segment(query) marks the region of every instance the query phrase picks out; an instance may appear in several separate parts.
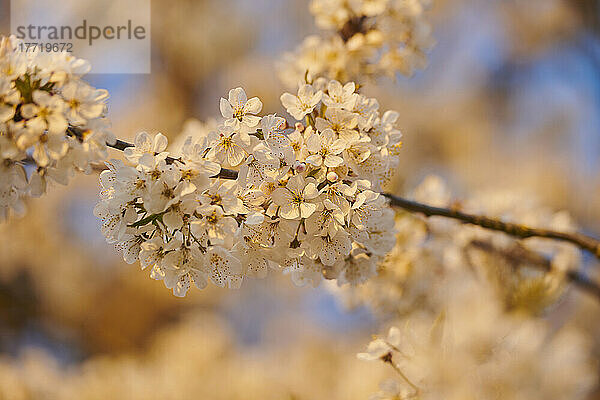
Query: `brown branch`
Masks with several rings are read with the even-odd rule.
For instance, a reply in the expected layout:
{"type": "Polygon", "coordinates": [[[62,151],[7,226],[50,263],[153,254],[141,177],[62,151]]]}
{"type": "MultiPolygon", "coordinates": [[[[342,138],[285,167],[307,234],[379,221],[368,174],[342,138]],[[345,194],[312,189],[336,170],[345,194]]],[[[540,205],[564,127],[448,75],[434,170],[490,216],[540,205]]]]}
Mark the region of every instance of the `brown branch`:
{"type": "MultiPolygon", "coordinates": [[[[552,265],[550,261],[539,253],[529,250],[518,244],[506,250],[500,249],[488,242],[481,240],[474,240],[469,243],[475,247],[487,252],[501,256],[514,265],[520,265],[525,263],[546,272],[552,272],[552,265]]],[[[568,270],[564,273],[566,279],[582,290],[600,299],[600,285],[589,278],[585,275],[575,270],[568,270]]]]}
{"type": "MultiPolygon", "coordinates": [[[[211,176],[212,178],[233,179],[237,179],[238,173],[237,171],[226,169],[222,169],[216,176],[211,176]]],[[[119,139],[118,138],[114,144],[107,144],[107,146],[120,151],[124,151],[126,148],[135,147],[135,145],[131,143],[119,139]]],[[[67,130],[67,134],[68,134],[77,138],[82,141],[84,137],[84,131],[79,128],[70,126],[67,130]]],[[[168,157],[164,160],[170,165],[176,161],[183,162],[178,158],[168,157]]]]}
{"type": "Polygon", "coordinates": [[[562,241],[570,243],[593,254],[596,258],[600,259],[600,241],[592,237],[579,233],[570,233],[539,228],[534,228],[519,224],[514,223],[504,222],[498,219],[485,216],[465,213],[455,209],[435,207],[402,198],[388,193],[382,194],[389,199],[392,206],[396,206],[411,212],[421,213],[428,217],[433,216],[440,216],[458,220],[464,223],[475,225],[488,229],[503,232],[509,235],[522,239],[533,237],[537,237],[562,241]]]}
{"type": "MultiPolygon", "coordinates": [[[[382,193],[382,195],[388,198],[392,206],[398,207],[410,212],[421,213],[428,217],[433,216],[440,216],[458,220],[464,223],[475,225],[488,229],[505,233],[514,237],[522,239],[533,237],[537,237],[562,241],[570,243],[593,254],[596,258],[600,259],[600,241],[592,237],[576,232],[570,233],[539,228],[534,228],[519,224],[514,223],[504,222],[498,219],[485,216],[465,213],[456,209],[435,207],[407,199],[387,193],[382,193]]],[[[214,176],[214,178],[230,179],[237,179],[238,171],[226,169],[221,169],[220,173],[214,176]]],[[[135,145],[118,139],[115,144],[108,146],[121,151],[135,145]]],[[[79,128],[69,127],[68,133],[83,140],[83,132],[79,128]]],[[[171,163],[181,160],[167,156],[166,162],[171,163]]]]}

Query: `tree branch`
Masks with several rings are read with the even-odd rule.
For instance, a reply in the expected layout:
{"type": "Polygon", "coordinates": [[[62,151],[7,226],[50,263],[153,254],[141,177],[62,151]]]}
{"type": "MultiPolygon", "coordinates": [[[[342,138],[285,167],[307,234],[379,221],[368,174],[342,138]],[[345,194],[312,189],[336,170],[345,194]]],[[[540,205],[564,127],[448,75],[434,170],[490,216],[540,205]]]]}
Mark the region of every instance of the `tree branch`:
{"type": "MultiPolygon", "coordinates": [[[[381,194],[388,198],[392,206],[398,207],[410,212],[421,213],[428,217],[433,216],[440,216],[458,220],[464,223],[475,225],[491,230],[502,232],[517,238],[523,239],[533,237],[537,237],[562,241],[570,243],[593,254],[596,258],[600,260],[600,241],[592,237],[577,232],[571,233],[531,227],[514,223],[504,222],[496,218],[462,212],[456,209],[435,207],[386,193],[381,194]]],[[[212,178],[237,179],[238,171],[227,169],[222,170],[212,178]]],[[[107,146],[121,151],[135,145],[118,139],[115,144],[107,146]]],[[[67,133],[82,140],[84,132],[78,128],[69,127],[67,133]]],[[[166,163],[172,163],[181,160],[167,156],[166,163]]]]}
{"type": "Polygon", "coordinates": [[[409,200],[387,193],[383,193],[390,201],[391,205],[404,209],[411,212],[421,213],[428,217],[433,216],[440,216],[458,220],[464,223],[475,225],[488,229],[503,232],[509,235],[522,239],[533,237],[537,237],[557,240],[570,243],[593,254],[596,258],[600,259],[600,241],[592,237],[579,233],[570,233],[539,228],[534,228],[519,224],[514,223],[504,222],[498,219],[485,216],[465,213],[455,209],[435,207],[409,200]]]}

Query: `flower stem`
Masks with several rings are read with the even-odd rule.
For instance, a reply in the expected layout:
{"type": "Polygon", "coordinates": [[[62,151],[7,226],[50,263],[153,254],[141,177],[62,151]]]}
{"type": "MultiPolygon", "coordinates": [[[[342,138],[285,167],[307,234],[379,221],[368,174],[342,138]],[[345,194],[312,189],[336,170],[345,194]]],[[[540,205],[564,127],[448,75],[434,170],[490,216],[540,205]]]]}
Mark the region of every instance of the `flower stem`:
{"type": "Polygon", "coordinates": [[[415,395],[418,395],[420,393],[420,389],[409,379],[393,361],[392,357],[391,356],[383,359],[383,361],[391,365],[392,367],[402,378],[415,392],[415,395]]]}

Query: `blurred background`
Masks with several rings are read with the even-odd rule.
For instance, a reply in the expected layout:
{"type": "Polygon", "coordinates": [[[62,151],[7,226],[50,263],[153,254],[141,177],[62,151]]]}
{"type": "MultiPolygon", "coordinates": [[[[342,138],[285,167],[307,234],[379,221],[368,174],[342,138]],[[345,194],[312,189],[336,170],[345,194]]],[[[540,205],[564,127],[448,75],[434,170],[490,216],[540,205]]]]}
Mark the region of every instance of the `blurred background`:
{"type": "MultiPolygon", "coordinates": [[[[286,276],[273,274],[265,280],[248,280],[238,292],[211,287],[180,300],[136,265],[126,265],[103,237],[92,211],[98,196],[98,176],[79,176],[67,187],[53,187],[43,199],[29,199],[27,216],[0,225],[0,389],[0,398],[54,398],[56,382],[62,382],[61,398],[193,398],[366,399],[387,371],[385,367],[357,361],[355,355],[381,326],[367,307],[348,309],[325,287],[297,289],[286,276]]],[[[600,1],[591,0],[434,0],[429,14],[437,44],[429,56],[429,67],[410,78],[398,76],[396,81],[383,80],[367,87],[365,93],[378,98],[383,109],[398,109],[405,142],[401,164],[391,189],[402,194],[432,172],[445,178],[459,198],[494,186],[536,198],[554,210],[567,209],[585,232],[600,234],[600,38],[600,1]]],[[[263,113],[284,113],[278,98],[285,89],[276,78],[275,63],[283,52],[292,50],[306,35],[317,31],[305,0],[152,0],[152,73],[147,75],[89,75],[87,81],[110,92],[109,113],[116,136],[130,141],[137,131],[161,132],[174,141],[188,118],[208,119],[219,115],[218,100],[232,87],[243,86],[250,97],[259,96],[264,104],[263,113]]],[[[588,317],[599,308],[590,304],[576,318],[596,339],[600,339],[600,319],[588,317]]],[[[0,34],[9,33],[8,0],[0,0],[0,34]]],[[[586,265],[592,273],[597,264],[588,259],[586,265]]]]}

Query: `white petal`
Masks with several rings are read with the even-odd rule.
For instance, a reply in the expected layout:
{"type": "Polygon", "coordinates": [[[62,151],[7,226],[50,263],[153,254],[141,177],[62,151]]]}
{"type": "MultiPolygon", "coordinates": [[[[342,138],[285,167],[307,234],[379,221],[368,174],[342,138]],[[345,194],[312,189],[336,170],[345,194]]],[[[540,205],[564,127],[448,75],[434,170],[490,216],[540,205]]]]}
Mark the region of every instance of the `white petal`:
{"type": "Polygon", "coordinates": [[[245,105],[244,110],[246,113],[255,114],[259,113],[262,109],[263,104],[262,103],[259,99],[258,97],[254,97],[250,99],[249,99],[245,105]]]}
{"type": "Polygon", "coordinates": [[[163,135],[163,134],[159,133],[155,136],[154,140],[154,144],[153,149],[155,153],[159,153],[163,151],[167,148],[168,142],[167,138],[163,135]]]}
{"type": "Polygon", "coordinates": [[[221,97],[220,102],[220,109],[221,113],[224,118],[229,119],[233,117],[233,110],[229,101],[221,97]]]}
{"type": "Polygon", "coordinates": [[[232,107],[236,108],[240,108],[244,106],[245,105],[247,101],[247,97],[245,92],[243,88],[239,87],[238,88],[232,89],[229,92],[228,98],[230,103],[232,107]]]}

